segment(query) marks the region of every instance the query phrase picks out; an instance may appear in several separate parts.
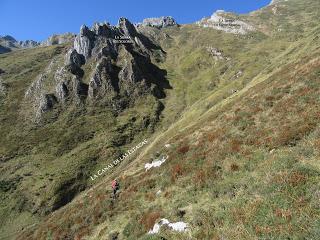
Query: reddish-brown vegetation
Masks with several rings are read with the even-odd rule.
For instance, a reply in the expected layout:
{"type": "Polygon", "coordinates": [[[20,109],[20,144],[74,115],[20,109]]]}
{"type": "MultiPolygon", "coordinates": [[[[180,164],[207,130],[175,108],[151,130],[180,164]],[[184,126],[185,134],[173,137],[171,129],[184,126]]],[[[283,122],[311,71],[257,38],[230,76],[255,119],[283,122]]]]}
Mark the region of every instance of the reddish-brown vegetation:
{"type": "Polygon", "coordinates": [[[181,165],[179,164],[177,164],[173,166],[171,170],[171,180],[174,182],[179,176],[183,175],[183,169],[181,165]]]}
{"type": "Polygon", "coordinates": [[[148,212],[143,214],[139,222],[143,225],[146,231],[150,230],[154,225],[156,222],[161,216],[161,212],[159,211],[151,211],[153,212],[148,212]]]}
{"type": "Polygon", "coordinates": [[[191,148],[187,145],[185,145],[181,147],[178,149],[178,152],[182,154],[186,154],[190,149],[191,148]]]}
{"type": "Polygon", "coordinates": [[[238,171],[239,170],[239,166],[238,165],[233,163],[232,165],[231,163],[230,170],[233,171],[238,171]]]}

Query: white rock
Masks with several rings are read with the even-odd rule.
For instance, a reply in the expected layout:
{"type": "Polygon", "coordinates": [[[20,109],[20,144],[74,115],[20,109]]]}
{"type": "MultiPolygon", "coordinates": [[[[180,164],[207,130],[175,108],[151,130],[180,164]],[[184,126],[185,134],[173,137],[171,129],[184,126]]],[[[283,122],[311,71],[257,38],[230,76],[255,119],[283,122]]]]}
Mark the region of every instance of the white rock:
{"type": "Polygon", "coordinates": [[[195,23],[198,25],[206,28],[208,27],[223,31],[228,33],[237,34],[246,34],[251,31],[254,31],[254,27],[243,21],[231,18],[226,18],[226,14],[223,10],[219,10],[215,12],[214,12],[211,17],[207,18],[204,18],[197,22],[195,23]]]}
{"type": "Polygon", "coordinates": [[[164,158],[163,156],[161,160],[156,160],[151,163],[146,163],[145,166],[146,171],[154,167],[159,167],[167,160],[168,156],[165,156],[164,158]]]}
{"type": "Polygon", "coordinates": [[[166,225],[172,230],[174,231],[183,232],[188,230],[187,224],[183,222],[179,221],[181,222],[170,223],[170,221],[164,218],[157,223],[155,223],[154,227],[150,230],[149,230],[148,234],[155,234],[159,233],[161,226],[166,225]]]}
{"type": "Polygon", "coordinates": [[[149,230],[148,234],[155,234],[159,232],[160,230],[161,225],[157,223],[156,223],[153,228],[154,229],[149,230]]]}
{"type": "Polygon", "coordinates": [[[172,228],[172,230],[180,232],[183,232],[187,230],[187,224],[183,222],[177,222],[175,223],[171,223],[167,225],[171,228],[172,228]]]}

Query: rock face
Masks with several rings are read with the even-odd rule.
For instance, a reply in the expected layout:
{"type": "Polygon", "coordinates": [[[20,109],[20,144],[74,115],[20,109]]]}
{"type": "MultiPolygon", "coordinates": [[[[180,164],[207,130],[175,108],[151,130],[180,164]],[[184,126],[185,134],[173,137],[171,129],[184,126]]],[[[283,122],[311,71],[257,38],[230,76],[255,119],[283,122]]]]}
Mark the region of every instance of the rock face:
{"type": "Polygon", "coordinates": [[[214,12],[211,17],[207,18],[204,18],[197,22],[195,23],[198,25],[202,27],[208,27],[223,31],[229,33],[236,34],[240,34],[242,35],[255,30],[253,26],[252,26],[247,23],[237,19],[233,14],[224,12],[223,10],[219,10],[215,12],[214,12]]]}
{"type": "Polygon", "coordinates": [[[153,55],[164,56],[164,52],[147,37],[138,31],[136,27],[126,18],[120,18],[117,26],[112,26],[107,23],[96,23],[90,28],[84,25],[80,29],[80,34],[75,37],[74,42],[74,46],[65,53],[65,60],[63,64],[53,61],[47,68],[33,83],[26,92],[26,100],[32,102],[36,113],[36,121],[41,120],[41,115],[57,106],[65,107],[71,104],[96,104],[99,102],[109,106],[118,112],[132,105],[136,99],[146,94],[151,94],[160,99],[165,96],[163,89],[170,87],[165,78],[166,73],[154,65],[151,60],[153,55]],[[83,78],[85,74],[90,77],[88,84],[83,82],[83,78]],[[86,62],[90,62],[90,68],[86,64],[86,62]],[[82,69],[85,64],[87,67],[82,69]]]}
{"type": "Polygon", "coordinates": [[[92,57],[91,56],[91,52],[94,45],[95,37],[95,36],[94,32],[90,31],[90,30],[87,26],[83,25],[80,29],[80,34],[75,38],[74,45],[75,50],[80,54],[81,54],[86,58],[92,57]]]}
{"type": "Polygon", "coordinates": [[[178,25],[174,18],[170,16],[162,16],[164,17],[154,18],[148,18],[144,19],[142,23],[140,24],[143,26],[148,26],[160,28],[171,26],[176,26],[178,25]]]}
{"type": "Polygon", "coordinates": [[[101,98],[107,94],[109,94],[109,98],[111,96],[115,96],[115,93],[119,91],[119,88],[113,77],[114,72],[116,71],[112,65],[111,60],[110,58],[103,57],[97,64],[95,69],[90,80],[88,92],[90,98],[101,98]]]}
{"type": "Polygon", "coordinates": [[[70,42],[73,42],[76,35],[72,33],[66,33],[64,34],[55,34],[51,36],[46,40],[42,42],[41,41],[41,46],[48,46],[57,45],[70,42]]]}

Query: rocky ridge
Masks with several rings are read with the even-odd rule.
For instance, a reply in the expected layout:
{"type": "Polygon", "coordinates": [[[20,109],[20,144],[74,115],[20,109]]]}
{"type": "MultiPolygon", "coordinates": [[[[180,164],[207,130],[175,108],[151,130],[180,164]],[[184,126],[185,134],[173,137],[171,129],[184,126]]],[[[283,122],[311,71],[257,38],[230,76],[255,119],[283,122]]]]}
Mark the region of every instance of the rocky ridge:
{"type": "Polygon", "coordinates": [[[147,37],[138,31],[136,27],[126,18],[120,18],[117,26],[112,26],[107,23],[95,23],[92,28],[83,25],[80,29],[80,34],[75,37],[73,47],[68,50],[65,55],[65,60],[63,64],[56,60],[52,61],[47,68],[32,84],[25,93],[25,99],[33,104],[36,122],[40,122],[43,113],[48,112],[56,106],[64,106],[72,103],[77,104],[94,104],[101,102],[113,108],[115,112],[119,112],[133,104],[135,99],[145,94],[150,94],[158,98],[163,98],[165,95],[162,89],[170,87],[168,83],[165,79],[165,71],[159,69],[152,61],[155,55],[164,57],[164,53],[160,47],[156,45],[147,37]],[[81,67],[88,62],[95,65],[88,75],[90,76],[88,82],[83,82],[84,71],[81,67]]]}
{"type": "Polygon", "coordinates": [[[15,49],[24,48],[31,48],[36,47],[40,45],[41,44],[33,40],[18,41],[14,38],[11,36],[7,35],[5,36],[0,36],[0,54],[3,53],[9,52],[15,49]]]}

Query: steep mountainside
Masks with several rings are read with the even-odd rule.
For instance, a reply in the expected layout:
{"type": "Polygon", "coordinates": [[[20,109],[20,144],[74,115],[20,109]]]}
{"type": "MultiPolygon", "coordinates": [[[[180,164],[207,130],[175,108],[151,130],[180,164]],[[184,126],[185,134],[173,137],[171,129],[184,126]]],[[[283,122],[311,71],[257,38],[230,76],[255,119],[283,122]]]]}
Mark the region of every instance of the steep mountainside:
{"type": "Polygon", "coordinates": [[[237,15],[220,11],[194,24],[177,25],[173,18],[146,19],[142,24],[134,25],[124,18],[119,19],[119,25],[95,24],[91,29],[83,25],[74,41],[52,46],[21,50],[0,55],[0,144],[1,238],[6,239],[250,239],[318,239],[320,235],[320,163],[320,53],[319,2],[315,0],[276,1],[264,8],[246,15],[237,15]],[[148,142],[110,169],[104,167],[146,139],[148,142]],[[110,182],[115,177],[120,180],[120,193],[116,200],[111,199],[110,182]],[[97,174],[104,168],[104,174],[97,174]]]}

